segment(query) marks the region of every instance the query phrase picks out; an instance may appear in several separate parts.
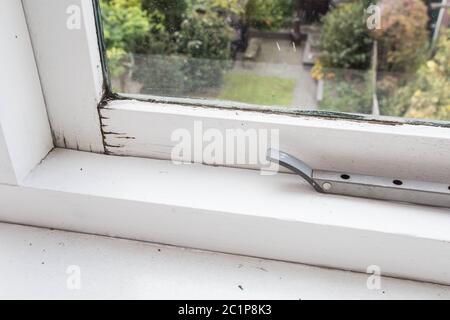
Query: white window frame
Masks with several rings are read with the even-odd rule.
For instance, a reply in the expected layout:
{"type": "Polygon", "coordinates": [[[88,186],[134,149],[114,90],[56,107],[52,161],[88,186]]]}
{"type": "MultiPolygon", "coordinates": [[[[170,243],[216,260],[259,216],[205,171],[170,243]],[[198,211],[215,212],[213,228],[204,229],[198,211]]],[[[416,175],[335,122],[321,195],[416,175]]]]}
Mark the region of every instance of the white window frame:
{"type": "Polygon", "coordinates": [[[337,119],[334,114],[318,113],[310,115],[292,113],[243,111],[250,106],[237,103],[208,102],[185,99],[173,99],[155,98],[153,103],[128,100],[113,100],[97,108],[101,101],[105,83],[103,78],[96,29],[91,1],[23,0],[36,56],[56,147],[126,156],[135,156],[170,160],[173,147],[177,142],[171,140],[171,134],[178,128],[189,129],[193,135],[194,121],[202,121],[204,129],[215,128],[225,133],[226,129],[240,128],[245,129],[275,128],[280,130],[280,149],[301,159],[315,169],[443,183],[450,182],[450,124],[444,124],[388,118],[372,119],[368,116],[342,115],[337,119]],[[83,8],[83,29],[71,31],[61,27],[67,19],[66,8],[73,5],[83,8]]]}
{"type": "Polygon", "coordinates": [[[96,26],[91,1],[67,0],[60,1],[50,0],[42,0],[36,1],[22,0],[25,11],[27,22],[39,72],[54,140],[57,147],[104,153],[104,149],[97,106],[103,96],[103,78],[102,65],[98,46],[96,26]],[[70,18],[80,19],[80,29],[68,29],[67,24],[70,18]]]}
{"type": "Polygon", "coordinates": [[[171,133],[174,128],[192,128],[193,121],[201,120],[206,128],[279,128],[281,148],[303,159],[315,168],[441,182],[450,181],[450,129],[445,127],[358,119],[328,119],[318,116],[271,114],[233,109],[186,106],[184,102],[145,102],[120,100],[101,105],[103,81],[92,2],[88,0],[4,0],[0,5],[2,44],[5,68],[16,75],[0,74],[1,88],[12,88],[0,97],[0,219],[4,221],[150,241],[189,247],[283,260],[364,272],[371,264],[379,265],[385,275],[449,284],[450,215],[447,209],[317,194],[291,174],[263,177],[255,171],[236,168],[200,166],[176,166],[170,162],[171,133]],[[65,29],[68,6],[82,7],[82,29],[77,31],[65,29]],[[113,157],[108,155],[135,156],[131,157],[113,157]]]}

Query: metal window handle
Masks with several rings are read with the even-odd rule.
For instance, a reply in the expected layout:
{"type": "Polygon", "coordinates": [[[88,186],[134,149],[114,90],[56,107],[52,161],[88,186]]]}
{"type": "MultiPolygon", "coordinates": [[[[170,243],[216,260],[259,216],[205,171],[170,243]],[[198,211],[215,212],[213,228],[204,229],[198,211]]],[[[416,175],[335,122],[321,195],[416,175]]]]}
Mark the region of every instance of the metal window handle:
{"type": "Polygon", "coordinates": [[[315,170],[299,159],[287,153],[274,149],[269,149],[267,153],[267,159],[272,162],[275,162],[299,175],[313,187],[316,191],[321,193],[342,195],[384,200],[396,201],[450,208],[450,185],[438,183],[420,181],[393,179],[385,177],[380,177],[327,171],[315,170]]]}
{"type": "Polygon", "coordinates": [[[305,180],[318,192],[323,193],[324,191],[320,185],[313,179],[313,169],[307,165],[307,164],[293,156],[284,152],[274,149],[269,149],[267,153],[267,160],[273,162],[278,163],[282,166],[289,169],[299,175],[305,180]]]}

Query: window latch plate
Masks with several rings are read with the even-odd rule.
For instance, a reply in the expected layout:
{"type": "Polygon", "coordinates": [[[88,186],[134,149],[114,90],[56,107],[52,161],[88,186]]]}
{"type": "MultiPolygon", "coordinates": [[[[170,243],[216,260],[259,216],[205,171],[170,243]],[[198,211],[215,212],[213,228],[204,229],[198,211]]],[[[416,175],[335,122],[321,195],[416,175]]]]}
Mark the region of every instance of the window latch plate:
{"type": "Polygon", "coordinates": [[[299,159],[287,153],[274,149],[269,149],[267,155],[267,159],[289,169],[300,176],[305,180],[318,192],[326,194],[331,194],[360,197],[374,199],[405,202],[410,203],[450,208],[450,185],[438,183],[390,178],[346,173],[329,171],[315,170],[299,159]]]}

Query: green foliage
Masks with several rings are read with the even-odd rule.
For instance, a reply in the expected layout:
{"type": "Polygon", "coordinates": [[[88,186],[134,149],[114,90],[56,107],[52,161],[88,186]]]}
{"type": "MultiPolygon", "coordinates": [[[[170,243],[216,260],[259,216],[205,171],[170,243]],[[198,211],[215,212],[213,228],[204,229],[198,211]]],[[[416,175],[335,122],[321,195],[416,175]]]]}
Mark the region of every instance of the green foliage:
{"type": "Polygon", "coordinates": [[[185,66],[186,60],[182,57],[171,55],[138,55],[136,58],[136,65],[139,66],[134,71],[134,79],[143,84],[142,92],[155,95],[176,97],[181,96],[186,92],[185,84],[187,83],[184,75],[183,68],[185,66]]]}
{"type": "Polygon", "coordinates": [[[142,5],[144,9],[151,14],[155,12],[163,13],[164,17],[164,22],[165,30],[171,34],[179,30],[181,24],[183,20],[183,17],[187,9],[187,5],[186,1],[182,0],[142,0],[142,5]]]}
{"type": "Polygon", "coordinates": [[[404,105],[400,106],[398,102],[394,102],[395,97],[400,87],[404,86],[409,81],[414,81],[414,75],[409,75],[394,73],[378,73],[377,86],[377,96],[379,101],[380,107],[380,111],[382,115],[394,116],[403,117],[406,111],[405,106],[404,105]]]}
{"type": "Polygon", "coordinates": [[[213,7],[219,8],[228,12],[230,12],[239,15],[243,13],[244,13],[245,9],[242,5],[243,1],[241,0],[210,0],[208,1],[212,3],[213,7]]]}
{"type": "Polygon", "coordinates": [[[424,58],[428,45],[428,33],[427,26],[429,18],[427,13],[427,9],[422,0],[382,0],[380,3],[382,10],[382,28],[376,31],[375,34],[378,44],[379,63],[378,68],[383,71],[406,72],[415,71],[424,58]]]}
{"type": "Polygon", "coordinates": [[[403,116],[413,118],[426,118],[440,120],[450,120],[450,65],[449,61],[450,53],[450,31],[447,29],[441,36],[434,57],[422,65],[417,72],[416,79],[405,86],[397,90],[393,98],[387,101],[386,114],[397,116],[403,116]]]}
{"type": "Polygon", "coordinates": [[[128,54],[124,49],[115,47],[113,47],[108,49],[106,55],[107,55],[109,71],[110,71],[110,75],[114,78],[118,78],[127,72],[127,68],[125,64],[126,60],[127,60],[128,54]]]}
{"type": "Polygon", "coordinates": [[[149,55],[145,58],[140,58],[139,69],[135,71],[135,78],[144,84],[143,91],[147,93],[174,96],[181,96],[187,93],[191,94],[217,86],[221,83],[224,74],[231,64],[230,58],[231,54],[230,45],[233,32],[224,19],[213,10],[199,11],[192,9],[185,14],[185,18],[178,30],[173,36],[173,47],[155,55],[149,55]]]}
{"type": "Polygon", "coordinates": [[[176,34],[177,52],[187,57],[183,70],[187,81],[186,89],[189,91],[195,91],[207,87],[212,87],[220,84],[223,75],[231,63],[231,40],[233,35],[233,31],[226,22],[216,13],[212,11],[201,12],[193,11],[187,14],[186,18],[183,22],[180,31],[176,34]]]}
{"type": "Polygon", "coordinates": [[[156,94],[179,95],[186,92],[190,93],[220,84],[224,73],[230,65],[231,51],[230,47],[233,31],[224,18],[216,9],[220,8],[234,12],[238,10],[238,0],[220,0],[206,1],[211,8],[203,11],[192,8],[192,1],[166,0],[101,0],[109,66],[112,77],[121,78],[132,67],[130,55],[134,54],[138,67],[133,67],[133,78],[144,84],[144,92],[156,94]]]}
{"type": "Polygon", "coordinates": [[[323,20],[323,26],[320,43],[320,62],[324,67],[352,69],[366,69],[370,66],[371,60],[371,52],[373,41],[367,27],[364,17],[364,12],[365,8],[363,2],[359,2],[345,3],[340,5],[325,16],[323,20]]]}
{"type": "Polygon", "coordinates": [[[150,27],[146,12],[141,7],[140,0],[101,0],[100,2],[102,13],[102,19],[104,28],[104,34],[107,50],[107,56],[109,63],[110,74],[114,77],[120,77],[126,73],[129,62],[129,53],[133,51],[137,46],[141,42],[145,39],[146,35],[149,31],[150,27]]]}
{"type": "Polygon", "coordinates": [[[245,10],[247,23],[252,27],[261,30],[277,31],[281,28],[289,25],[292,19],[293,11],[293,0],[273,0],[269,1],[265,0],[248,0],[245,10]]]}
{"type": "Polygon", "coordinates": [[[244,8],[242,4],[244,2],[241,0],[187,0],[189,11],[201,10],[206,11],[213,11],[227,13],[231,13],[235,14],[240,15],[244,12],[244,8]]]}
{"type": "Polygon", "coordinates": [[[356,71],[338,70],[338,73],[334,73],[330,71],[327,72],[329,78],[325,80],[324,93],[324,97],[319,106],[320,110],[326,110],[330,111],[354,113],[370,114],[372,112],[373,96],[373,91],[371,87],[371,72],[356,71]]]}
{"type": "Polygon", "coordinates": [[[143,40],[150,27],[146,11],[142,10],[140,0],[101,0],[100,2],[102,13],[102,18],[104,26],[104,35],[107,48],[120,48],[129,52],[133,50],[137,43],[143,40]]]}
{"type": "Polygon", "coordinates": [[[134,47],[132,52],[138,54],[147,54],[151,55],[158,54],[169,54],[174,52],[176,48],[174,41],[174,36],[170,34],[167,30],[166,25],[166,17],[161,11],[155,10],[148,14],[149,30],[143,40],[137,45],[134,47]]]}
{"type": "Polygon", "coordinates": [[[194,11],[188,14],[181,26],[181,30],[176,34],[178,52],[182,53],[195,58],[222,59],[229,59],[231,54],[230,47],[233,31],[227,23],[220,17],[216,13],[208,11],[205,13],[199,13],[194,11]]]}

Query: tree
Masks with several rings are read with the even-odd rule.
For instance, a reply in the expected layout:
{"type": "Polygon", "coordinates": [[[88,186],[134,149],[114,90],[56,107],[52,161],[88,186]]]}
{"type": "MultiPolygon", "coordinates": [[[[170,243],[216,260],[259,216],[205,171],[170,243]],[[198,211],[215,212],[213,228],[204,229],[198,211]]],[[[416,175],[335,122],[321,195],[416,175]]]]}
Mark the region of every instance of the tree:
{"type": "Polygon", "coordinates": [[[244,2],[246,1],[242,0],[187,0],[188,4],[189,11],[193,11],[197,10],[201,8],[205,11],[211,10],[220,11],[233,14],[240,15],[244,13],[245,9],[244,2]]]}
{"type": "Polygon", "coordinates": [[[448,29],[441,34],[434,57],[422,65],[417,72],[416,79],[404,87],[398,90],[396,95],[389,102],[390,108],[389,112],[394,115],[403,116],[413,118],[426,118],[440,120],[450,120],[450,65],[448,61],[450,54],[450,30],[448,29]]]}
{"type": "Polygon", "coordinates": [[[102,17],[104,28],[104,35],[107,48],[119,48],[124,49],[127,51],[132,51],[135,46],[144,38],[150,27],[149,24],[147,12],[141,8],[140,0],[101,0],[100,2],[102,13],[102,17]]]}
{"type": "Polygon", "coordinates": [[[166,43],[173,41],[172,47],[162,52],[151,51],[154,54],[148,54],[139,57],[141,67],[135,73],[135,77],[144,85],[143,90],[147,93],[175,96],[191,95],[202,90],[216,86],[220,83],[231,61],[231,43],[233,31],[221,14],[217,9],[216,1],[195,1],[195,3],[188,2],[187,10],[178,31],[166,38],[166,43]]]}
{"type": "Polygon", "coordinates": [[[175,38],[175,34],[168,31],[166,26],[167,24],[166,15],[162,12],[158,10],[154,10],[148,13],[148,22],[149,26],[148,31],[143,39],[133,48],[133,52],[137,54],[149,55],[160,54],[173,54],[176,50],[175,38]]]}
{"type": "Polygon", "coordinates": [[[142,0],[142,6],[145,10],[151,14],[155,12],[163,13],[164,17],[164,25],[166,30],[171,34],[179,30],[181,24],[183,20],[184,15],[187,9],[187,2],[183,0],[142,0]]]}
{"type": "Polygon", "coordinates": [[[186,62],[183,68],[185,76],[187,80],[186,91],[191,92],[207,87],[212,87],[219,84],[222,78],[224,72],[230,63],[231,55],[231,42],[233,34],[233,30],[222,17],[212,10],[194,10],[187,13],[186,18],[183,22],[180,30],[176,35],[178,52],[186,56],[186,62]]]}
{"type": "Polygon", "coordinates": [[[130,54],[145,37],[149,31],[150,27],[146,11],[142,10],[140,0],[101,0],[100,3],[101,8],[105,42],[107,50],[108,66],[112,77],[120,79],[120,90],[124,88],[126,72],[131,70],[132,58],[130,54]]]}
{"type": "Polygon", "coordinates": [[[357,113],[369,114],[372,112],[373,94],[372,84],[371,82],[372,76],[371,72],[361,71],[354,71],[349,74],[349,70],[343,70],[332,74],[332,78],[325,81],[323,99],[319,105],[320,109],[340,112],[357,113]]]}
{"type": "Polygon", "coordinates": [[[382,11],[382,28],[374,33],[378,42],[379,52],[379,69],[386,71],[406,72],[415,71],[418,65],[422,62],[428,46],[428,31],[427,29],[428,19],[427,9],[422,0],[381,0],[380,4],[382,11]]]}
{"type": "Polygon", "coordinates": [[[248,0],[245,10],[246,14],[246,19],[249,26],[261,30],[271,30],[276,31],[285,26],[289,25],[292,19],[294,11],[294,5],[293,0],[273,0],[269,1],[265,0],[248,0]]]}
{"type": "Polygon", "coordinates": [[[365,8],[363,3],[359,1],[358,2],[344,3],[339,5],[325,16],[323,20],[323,26],[320,43],[320,55],[319,62],[323,67],[328,68],[363,69],[367,69],[370,65],[373,40],[367,26],[364,18],[365,14],[365,8]]]}

